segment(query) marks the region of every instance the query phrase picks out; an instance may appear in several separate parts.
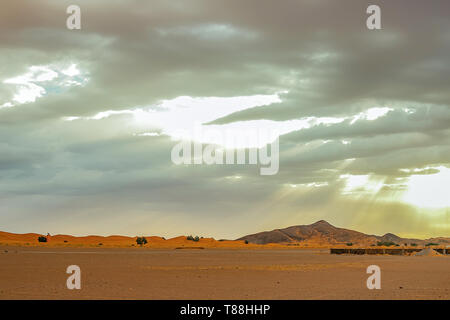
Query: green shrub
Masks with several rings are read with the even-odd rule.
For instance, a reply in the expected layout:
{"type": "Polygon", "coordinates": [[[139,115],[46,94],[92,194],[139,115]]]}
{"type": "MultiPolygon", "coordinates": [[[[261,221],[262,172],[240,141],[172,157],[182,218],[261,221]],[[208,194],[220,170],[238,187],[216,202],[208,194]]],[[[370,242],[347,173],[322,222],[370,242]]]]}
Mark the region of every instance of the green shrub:
{"type": "Polygon", "coordinates": [[[352,246],[354,244],[351,242],[345,244],[348,246],[352,246]]]}
{"type": "Polygon", "coordinates": [[[248,240],[245,240],[245,244],[249,244],[248,240]]]}
{"type": "Polygon", "coordinates": [[[47,238],[44,236],[39,236],[38,238],[38,242],[47,242],[47,238]]]}
{"type": "Polygon", "coordinates": [[[411,243],[410,245],[415,247],[416,246],[418,245],[415,243],[411,243]]]}
{"type": "Polygon", "coordinates": [[[199,236],[192,237],[194,236],[190,235],[185,239],[197,242],[200,240],[199,236]]]}
{"type": "Polygon", "coordinates": [[[426,246],[435,246],[439,245],[439,243],[427,243],[426,246]]]}
{"type": "Polygon", "coordinates": [[[137,237],[136,242],[137,244],[141,246],[147,244],[148,242],[146,238],[144,237],[137,237]]]}
{"type": "Polygon", "coordinates": [[[197,235],[193,240],[193,241],[198,242],[199,241],[199,237],[197,235]]]}

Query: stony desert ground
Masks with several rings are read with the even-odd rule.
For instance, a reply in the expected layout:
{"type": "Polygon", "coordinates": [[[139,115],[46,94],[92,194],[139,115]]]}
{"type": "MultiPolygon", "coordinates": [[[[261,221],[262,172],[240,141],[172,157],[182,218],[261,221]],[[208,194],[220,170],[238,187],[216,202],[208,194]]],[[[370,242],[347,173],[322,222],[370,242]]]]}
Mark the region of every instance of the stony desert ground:
{"type": "Polygon", "coordinates": [[[304,249],[300,248],[282,249],[219,249],[215,248],[199,249],[112,248],[15,246],[0,246],[0,299],[450,299],[450,257],[387,256],[383,255],[377,256],[331,255],[327,249],[304,249]],[[66,268],[70,265],[78,265],[81,269],[82,290],[68,290],[66,286],[66,268]],[[381,268],[381,290],[368,290],[366,286],[366,267],[373,264],[381,268]]]}

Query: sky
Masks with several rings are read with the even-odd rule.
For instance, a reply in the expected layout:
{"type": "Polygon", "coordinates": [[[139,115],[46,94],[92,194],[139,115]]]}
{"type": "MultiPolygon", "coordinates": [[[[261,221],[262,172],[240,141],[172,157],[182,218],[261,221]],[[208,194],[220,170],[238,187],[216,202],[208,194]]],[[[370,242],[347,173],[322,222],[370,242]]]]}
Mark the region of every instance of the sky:
{"type": "MultiPolygon", "coordinates": [[[[371,234],[395,233],[401,236],[420,237],[450,236],[450,25],[448,1],[404,1],[263,0],[109,1],[5,0],[0,5],[0,230],[20,233],[158,235],[168,237],[191,234],[231,239],[255,232],[325,220],[335,225],[371,234]],[[274,175],[260,175],[259,165],[176,165],[171,159],[171,151],[180,140],[214,143],[215,148],[230,148],[218,139],[197,139],[191,132],[194,127],[222,133],[250,130],[276,130],[279,143],[279,171],[274,175]],[[381,9],[381,30],[369,30],[366,26],[368,4],[378,4],[381,9]],[[81,8],[81,30],[68,30],[66,8],[73,3],[81,8]]],[[[258,144],[247,143],[244,147],[260,149],[274,140],[274,136],[258,144]]]]}

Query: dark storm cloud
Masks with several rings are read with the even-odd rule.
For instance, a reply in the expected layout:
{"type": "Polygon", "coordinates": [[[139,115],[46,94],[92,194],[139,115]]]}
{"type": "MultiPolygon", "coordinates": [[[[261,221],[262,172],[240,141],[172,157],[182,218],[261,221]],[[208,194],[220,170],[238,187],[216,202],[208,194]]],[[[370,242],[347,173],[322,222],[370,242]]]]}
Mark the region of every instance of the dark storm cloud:
{"type": "MultiPolygon", "coordinates": [[[[150,225],[149,232],[164,233],[164,228],[185,232],[200,228],[224,236],[252,231],[257,227],[276,227],[282,224],[307,222],[316,217],[353,224],[363,226],[361,208],[372,200],[356,206],[340,196],[345,183],[339,176],[346,174],[383,176],[387,182],[410,175],[399,169],[449,165],[450,83],[450,3],[446,1],[376,1],[382,8],[382,31],[368,31],[365,25],[367,1],[193,1],[79,1],[82,13],[82,30],[65,29],[66,9],[71,1],[19,1],[2,2],[0,13],[0,81],[25,74],[30,66],[75,63],[88,79],[84,85],[71,87],[61,93],[50,91],[33,102],[0,109],[0,192],[2,196],[1,225],[17,231],[31,231],[35,217],[45,212],[45,218],[38,228],[45,228],[45,222],[57,231],[82,232],[81,219],[89,212],[95,232],[136,233],[141,225],[150,225]],[[85,117],[109,110],[130,110],[180,96],[225,97],[277,93],[283,102],[237,112],[210,123],[218,124],[264,119],[280,121],[309,117],[348,117],[340,123],[320,125],[281,136],[280,172],[273,177],[260,177],[255,166],[177,167],[170,162],[170,151],[174,143],[167,137],[137,137],[132,118],[127,115],[98,120],[62,121],[64,117],[76,116],[85,117]],[[393,109],[377,119],[352,121],[352,117],[372,107],[387,107],[393,109]],[[288,185],[323,183],[328,185],[291,194],[288,185]],[[102,221],[108,217],[112,220],[107,229],[102,221]],[[186,227],[173,227],[181,220],[186,227]],[[72,221],[66,224],[62,217],[72,221]]],[[[383,207],[378,212],[369,208],[378,231],[386,223],[386,231],[395,231],[397,224],[386,222],[387,209],[383,207]]],[[[398,205],[405,217],[411,217],[411,232],[428,234],[437,230],[432,226],[421,231],[416,226],[418,213],[409,207],[398,205]]],[[[0,87],[0,105],[12,100],[19,86],[2,83],[0,87]]],[[[442,230],[448,234],[448,220],[442,230]]]]}

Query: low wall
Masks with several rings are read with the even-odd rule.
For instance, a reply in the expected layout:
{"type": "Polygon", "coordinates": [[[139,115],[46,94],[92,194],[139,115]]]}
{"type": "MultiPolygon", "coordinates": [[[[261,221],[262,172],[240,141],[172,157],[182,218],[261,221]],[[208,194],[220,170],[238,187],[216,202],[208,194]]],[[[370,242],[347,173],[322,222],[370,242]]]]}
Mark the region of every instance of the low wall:
{"type": "MultiPolygon", "coordinates": [[[[393,255],[408,255],[415,252],[419,252],[423,249],[419,248],[330,248],[330,254],[352,254],[361,255],[365,254],[372,255],[382,254],[393,255]]],[[[438,248],[434,250],[442,254],[450,254],[450,249],[438,248]]]]}

